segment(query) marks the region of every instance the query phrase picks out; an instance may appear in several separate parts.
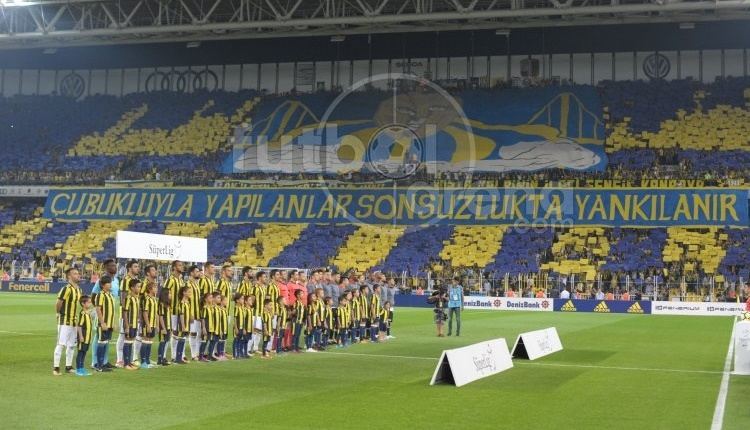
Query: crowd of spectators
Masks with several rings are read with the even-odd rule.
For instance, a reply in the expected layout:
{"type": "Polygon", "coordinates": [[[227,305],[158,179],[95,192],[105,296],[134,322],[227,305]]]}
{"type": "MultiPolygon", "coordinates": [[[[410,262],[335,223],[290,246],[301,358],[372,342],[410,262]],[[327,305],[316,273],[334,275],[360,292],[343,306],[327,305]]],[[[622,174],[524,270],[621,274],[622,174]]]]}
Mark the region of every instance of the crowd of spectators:
{"type": "MultiPolygon", "coordinates": [[[[561,181],[574,181],[576,186],[587,186],[587,180],[620,180],[638,184],[642,181],[658,179],[683,181],[700,180],[707,186],[737,185],[750,182],[750,163],[723,163],[722,159],[742,157],[746,155],[719,151],[698,151],[682,148],[647,148],[613,150],[607,147],[608,164],[604,171],[583,171],[552,169],[534,172],[507,172],[501,173],[479,172],[472,174],[445,171],[436,173],[428,173],[424,166],[408,177],[397,181],[401,186],[417,182],[448,186],[465,185],[468,181],[477,185],[500,186],[506,181],[529,182],[557,185],[561,181]]],[[[75,166],[76,157],[66,157],[65,152],[44,147],[44,153],[34,154],[34,148],[29,148],[28,162],[7,166],[0,172],[0,183],[12,185],[104,185],[105,181],[153,180],[158,173],[161,181],[170,181],[177,185],[209,186],[215,182],[230,183],[235,180],[292,181],[306,180],[312,182],[320,180],[356,183],[388,182],[389,187],[393,182],[376,172],[359,172],[336,175],[259,173],[223,174],[220,165],[230,153],[229,144],[217,151],[197,155],[190,167],[182,165],[172,168],[162,165],[155,167],[150,162],[138,162],[138,158],[147,155],[133,155],[103,162],[96,168],[81,169],[75,166]],[[29,168],[42,162],[44,168],[29,168]]],[[[635,102],[619,95],[621,83],[605,83],[598,88],[604,104],[614,104],[611,115],[605,116],[605,122],[610,126],[623,119],[619,117],[632,113],[635,102]]],[[[530,79],[496,82],[490,88],[482,91],[497,91],[514,87],[544,87],[572,84],[552,79],[530,79]]],[[[678,81],[682,86],[678,90],[689,93],[697,88],[695,83],[678,81]]],[[[264,93],[263,98],[269,100],[297,95],[293,93],[275,94],[264,93]]],[[[650,119],[643,123],[652,128],[659,124],[650,119]]],[[[383,89],[369,88],[365,91],[384,93],[383,89]]],[[[46,134],[41,124],[39,136],[46,134]]],[[[633,88],[641,88],[636,83],[633,88]]]]}

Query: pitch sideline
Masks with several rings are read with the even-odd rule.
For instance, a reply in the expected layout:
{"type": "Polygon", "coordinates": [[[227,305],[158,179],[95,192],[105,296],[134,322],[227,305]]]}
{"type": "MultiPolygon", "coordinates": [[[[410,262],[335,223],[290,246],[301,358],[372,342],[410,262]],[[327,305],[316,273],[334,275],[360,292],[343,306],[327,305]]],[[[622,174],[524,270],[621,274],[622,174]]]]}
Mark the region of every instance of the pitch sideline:
{"type": "Polygon", "coordinates": [[[712,423],[711,430],[721,430],[723,425],[724,416],[729,383],[731,365],[734,349],[734,341],[735,335],[736,319],[733,319],[733,324],[727,356],[726,356],[724,369],[722,373],[722,379],[716,402],[712,423]]]}

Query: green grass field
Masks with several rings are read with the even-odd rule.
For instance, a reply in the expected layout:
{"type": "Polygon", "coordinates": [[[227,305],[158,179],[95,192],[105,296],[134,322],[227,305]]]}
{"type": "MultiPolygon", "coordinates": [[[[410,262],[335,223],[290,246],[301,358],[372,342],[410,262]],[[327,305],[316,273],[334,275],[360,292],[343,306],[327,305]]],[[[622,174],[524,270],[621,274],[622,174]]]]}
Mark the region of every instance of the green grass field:
{"type": "MultiPolygon", "coordinates": [[[[132,372],[122,370],[83,378],[75,375],[51,376],[55,336],[54,295],[0,293],[0,393],[2,428],[47,428],[85,424],[105,428],[209,428],[223,426],[274,428],[431,428],[550,429],[710,429],[726,359],[732,325],[731,318],[479,311],[464,311],[461,337],[436,338],[431,309],[396,308],[392,340],[382,344],[366,344],[314,354],[289,355],[272,359],[201,363],[132,372]],[[532,362],[514,359],[514,368],[459,388],[447,385],[428,386],[441,351],[503,336],[511,347],[518,333],[556,326],[565,350],[532,362]]],[[[750,376],[731,376],[723,429],[744,429],[750,426],[750,376]]]]}

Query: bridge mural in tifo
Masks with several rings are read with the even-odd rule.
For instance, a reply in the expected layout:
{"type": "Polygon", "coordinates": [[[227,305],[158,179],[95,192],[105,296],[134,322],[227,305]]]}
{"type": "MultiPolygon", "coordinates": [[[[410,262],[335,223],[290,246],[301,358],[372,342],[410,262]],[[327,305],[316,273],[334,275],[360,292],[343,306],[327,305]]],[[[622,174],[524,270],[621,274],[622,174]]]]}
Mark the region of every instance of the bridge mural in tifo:
{"type": "Polygon", "coordinates": [[[265,102],[249,125],[235,135],[235,150],[224,162],[222,169],[226,172],[340,173],[350,171],[374,171],[391,175],[407,174],[423,165],[429,171],[491,172],[528,171],[556,168],[584,171],[603,170],[607,161],[603,150],[604,130],[600,100],[593,87],[548,88],[535,90],[465,91],[449,95],[442,90],[426,86],[417,86],[405,90],[383,91],[356,91],[340,94],[320,94],[285,97],[265,102]]]}

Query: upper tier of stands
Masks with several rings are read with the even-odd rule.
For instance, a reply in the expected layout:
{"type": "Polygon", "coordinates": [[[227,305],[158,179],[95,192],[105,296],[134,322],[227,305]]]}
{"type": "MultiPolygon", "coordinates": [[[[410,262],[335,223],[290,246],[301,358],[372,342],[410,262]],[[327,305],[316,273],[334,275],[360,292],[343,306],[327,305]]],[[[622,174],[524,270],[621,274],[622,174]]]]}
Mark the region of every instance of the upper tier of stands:
{"type": "MultiPolygon", "coordinates": [[[[223,175],[219,172],[221,163],[238,137],[265,134],[271,139],[277,134],[304,125],[314,125],[337,94],[329,93],[259,97],[253,90],[238,92],[198,92],[190,94],[167,92],[127,95],[123,97],[93,96],[77,101],[58,96],[17,96],[0,100],[0,142],[6,167],[0,174],[0,182],[7,184],[103,184],[106,179],[166,179],[181,184],[209,184],[211,180],[235,177],[259,179],[264,175],[223,175]],[[281,109],[285,115],[271,115],[281,109]]],[[[533,179],[553,176],[582,179],[705,178],[723,183],[748,180],[750,121],[750,80],[738,78],[728,78],[708,85],[690,80],[637,82],[602,82],[597,86],[604,130],[603,140],[609,162],[605,172],[586,172],[550,170],[531,173],[515,172],[482,176],[496,178],[533,179]],[[659,165],[675,166],[667,171],[655,169],[659,165]]],[[[470,114],[487,124],[502,124],[508,109],[492,102],[500,91],[509,91],[520,100],[542,99],[540,89],[474,90],[454,94],[470,114]]],[[[388,96],[385,92],[374,91],[357,94],[348,99],[346,107],[337,109],[337,120],[359,122],[388,96]]]]}

